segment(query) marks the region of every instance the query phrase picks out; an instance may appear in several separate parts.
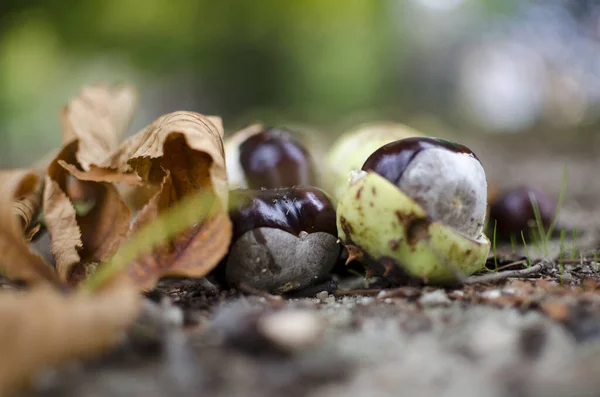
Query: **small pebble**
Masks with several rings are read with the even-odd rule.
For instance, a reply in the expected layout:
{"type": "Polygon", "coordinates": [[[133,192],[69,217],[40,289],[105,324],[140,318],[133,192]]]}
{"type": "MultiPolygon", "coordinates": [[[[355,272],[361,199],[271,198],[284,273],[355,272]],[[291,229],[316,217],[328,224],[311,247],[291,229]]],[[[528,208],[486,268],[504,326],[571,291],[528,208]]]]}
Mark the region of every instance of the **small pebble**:
{"type": "Polygon", "coordinates": [[[316,298],[318,298],[321,302],[325,302],[329,296],[329,293],[326,291],[322,291],[316,294],[316,298]]]}
{"type": "Polygon", "coordinates": [[[262,334],[278,346],[291,350],[297,350],[308,346],[314,343],[321,335],[323,331],[323,325],[318,316],[312,312],[305,310],[288,310],[277,312],[261,317],[258,325],[262,334]]]}
{"type": "Polygon", "coordinates": [[[493,289],[495,290],[486,290],[482,292],[481,293],[481,297],[485,298],[486,299],[497,299],[502,295],[502,291],[498,289],[493,289]]]}
{"type": "Polygon", "coordinates": [[[565,272],[561,275],[558,276],[564,281],[562,282],[572,282],[575,280],[571,273],[565,272]]]}
{"type": "Polygon", "coordinates": [[[336,301],[336,299],[334,295],[329,295],[331,296],[328,296],[326,300],[325,299],[326,303],[330,304],[334,304],[336,301]]]}
{"type": "Polygon", "coordinates": [[[372,297],[364,297],[359,300],[359,304],[364,305],[368,305],[374,302],[376,300],[372,297]]]}
{"type": "Polygon", "coordinates": [[[450,303],[450,300],[443,289],[439,289],[432,292],[425,293],[421,296],[420,301],[422,305],[436,305],[450,303]]]}
{"type": "Polygon", "coordinates": [[[393,303],[393,299],[389,298],[385,298],[387,299],[384,299],[384,303],[388,304],[392,304],[393,303]]]}

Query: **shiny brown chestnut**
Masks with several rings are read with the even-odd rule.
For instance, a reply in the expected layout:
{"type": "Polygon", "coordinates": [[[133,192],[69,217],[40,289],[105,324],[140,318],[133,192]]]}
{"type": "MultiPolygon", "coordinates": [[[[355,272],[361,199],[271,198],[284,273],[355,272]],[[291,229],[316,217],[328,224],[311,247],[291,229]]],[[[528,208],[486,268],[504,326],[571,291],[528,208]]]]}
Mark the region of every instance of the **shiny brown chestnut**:
{"type": "Polygon", "coordinates": [[[363,165],[362,170],[372,170],[399,187],[402,176],[411,162],[417,155],[425,150],[434,148],[447,150],[453,153],[461,154],[465,154],[477,159],[476,155],[468,148],[465,146],[454,142],[432,137],[411,137],[386,144],[369,156],[363,165]]]}
{"type": "Polygon", "coordinates": [[[233,236],[231,248],[225,264],[225,276],[229,285],[238,285],[243,283],[253,288],[276,293],[282,293],[302,288],[326,278],[339,256],[341,247],[337,244],[337,231],[335,210],[329,197],[320,189],[313,187],[297,187],[265,190],[234,190],[230,192],[231,202],[236,204],[230,214],[233,224],[233,236]]]}
{"type": "Polygon", "coordinates": [[[257,125],[253,125],[235,134],[225,142],[226,157],[229,183],[232,188],[268,189],[297,186],[311,186],[316,185],[316,178],[312,159],[308,151],[299,140],[295,139],[293,133],[284,129],[271,127],[267,128],[257,125]]]}
{"type": "Polygon", "coordinates": [[[432,219],[440,221],[472,238],[477,238],[483,229],[485,215],[487,204],[487,185],[484,170],[477,156],[466,146],[439,138],[427,137],[412,137],[392,142],[383,146],[368,157],[361,170],[375,172],[396,186],[423,207],[432,219]]]}
{"type": "Polygon", "coordinates": [[[522,231],[525,237],[527,237],[531,229],[537,227],[534,209],[532,201],[536,202],[539,209],[540,218],[545,230],[549,227],[556,211],[556,204],[550,197],[537,187],[529,186],[519,186],[502,193],[490,204],[489,223],[489,228],[496,228],[496,239],[504,241],[509,241],[512,236],[520,241],[522,231]]]}

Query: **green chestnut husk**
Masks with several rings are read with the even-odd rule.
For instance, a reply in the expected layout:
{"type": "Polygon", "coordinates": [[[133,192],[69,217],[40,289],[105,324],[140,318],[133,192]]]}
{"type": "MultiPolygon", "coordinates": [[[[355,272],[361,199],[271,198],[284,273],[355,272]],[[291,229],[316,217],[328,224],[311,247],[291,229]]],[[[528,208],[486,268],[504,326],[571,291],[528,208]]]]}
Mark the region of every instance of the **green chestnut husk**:
{"type": "Polygon", "coordinates": [[[352,255],[364,257],[383,265],[388,271],[390,266],[398,266],[412,277],[418,278],[429,284],[451,284],[460,281],[460,277],[472,274],[483,268],[490,250],[490,240],[483,234],[473,240],[448,226],[429,217],[422,207],[393,184],[381,176],[373,172],[360,172],[350,181],[337,206],[337,226],[340,239],[352,255]]]}
{"type": "Polygon", "coordinates": [[[353,171],[360,170],[366,159],[376,150],[384,145],[397,140],[411,137],[424,136],[420,132],[403,124],[391,122],[374,122],[361,125],[341,135],[333,144],[326,157],[326,171],[324,178],[325,189],[337,200],[341,197],[348,183],[348,179],[353,171]]]}

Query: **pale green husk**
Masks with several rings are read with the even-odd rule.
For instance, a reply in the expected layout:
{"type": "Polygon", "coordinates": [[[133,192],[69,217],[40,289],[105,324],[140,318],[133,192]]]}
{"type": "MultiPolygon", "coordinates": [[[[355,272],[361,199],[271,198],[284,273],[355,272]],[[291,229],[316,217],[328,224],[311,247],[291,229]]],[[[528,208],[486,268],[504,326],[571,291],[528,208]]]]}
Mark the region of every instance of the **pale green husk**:
{"type": "Polygon", "coordinates": [[[400,123],[384,122],[376,122],[362,125],[340,136],[333,144],[326,157],[325,190],[332,194],[337,201],[344,192],[351,171],[360,170],[367,158],[375,151],[384,145],[397,140],[423,135],[418,131],[400,123]]]}
{"type": "Polygon", "coordinates": [[[429,283],[445,283],[457,281],[457,274],[469,275],[483,268],[490,250],[490,243],[487,237],[483,234],[476,240],[466,237],[449,227],[429,219],[422,208],[393,184],[377,174],[370,172],[349,184],[337,207],[337,225],[340,238],[345,244],[355,245],[375,260],[383,260],[387,257],[392,259],[411,275],[420,278],[429,283]],[[407,232],[411,225],[421,224],[420,232],[411,239],[407,232]]]}

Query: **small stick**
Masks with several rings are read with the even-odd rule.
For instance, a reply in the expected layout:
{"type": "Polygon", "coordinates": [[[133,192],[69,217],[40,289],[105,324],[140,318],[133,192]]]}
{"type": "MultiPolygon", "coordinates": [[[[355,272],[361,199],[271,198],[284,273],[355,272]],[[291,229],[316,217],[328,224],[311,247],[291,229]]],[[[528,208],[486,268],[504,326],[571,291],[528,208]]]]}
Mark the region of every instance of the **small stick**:
{"type": "Polygon", "coordinates": [[[339,289],[334,292],[333,293],[334,296],[344,296],[359,295],[374,296],[379,294],[382,290],[380,289],[361,289],[339,290],[339,289]]]}
{"type": "Polygon", "coordinates": [[[519,260],[497,268],[498,271],[506,269],[512,267],[525,264],[528,261],[526,260],[519,260]]]}
{"type": "Polygon", "coordinates": [[[529,275],[534,274],[544,269],[546,265],[546,262],[542,262],[524,269],[514,270],[510,270],[477,276],[468,277],[464,284],[491,283],[496,282],[504,280],[508,278],[528,276],[529,275]]]}

